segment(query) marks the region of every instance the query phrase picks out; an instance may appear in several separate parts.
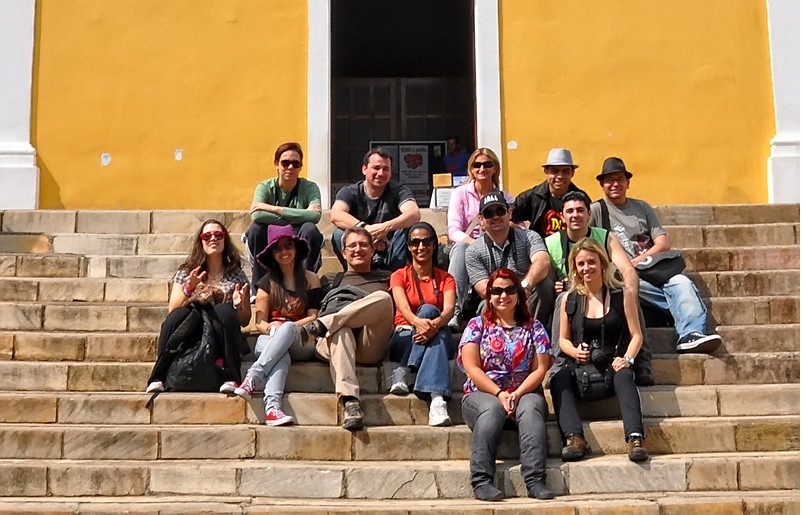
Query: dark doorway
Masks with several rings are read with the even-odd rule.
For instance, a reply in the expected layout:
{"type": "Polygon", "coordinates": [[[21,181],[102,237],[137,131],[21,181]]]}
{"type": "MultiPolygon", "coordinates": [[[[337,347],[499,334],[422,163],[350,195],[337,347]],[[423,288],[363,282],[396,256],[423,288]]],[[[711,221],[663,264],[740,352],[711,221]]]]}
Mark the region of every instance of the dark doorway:
{"type": "Polygon", "coordinates": [[[341,185],[362,179],[361,168],[362,158],[372,140],[399,141],[443,140],[454,134],[470,152],[475,146],[475,130],[473,63],[473,25],[472,0],[332,0],[332,112],[331,180],[334,194],[341,185]]]}

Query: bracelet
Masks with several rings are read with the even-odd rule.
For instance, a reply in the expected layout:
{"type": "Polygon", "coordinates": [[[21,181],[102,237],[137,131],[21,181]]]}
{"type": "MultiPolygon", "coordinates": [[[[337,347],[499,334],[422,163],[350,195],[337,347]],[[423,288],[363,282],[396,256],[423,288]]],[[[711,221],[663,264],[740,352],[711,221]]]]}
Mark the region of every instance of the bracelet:
{"type": "Polygon", "coordinates": [[[196,289],[189,289],[186,283],[182,286],[182,291],[185,296],[189,298],[190,297],[191,297],[195,290],[196,289]]]}
{"type": "Polygon", "coordinates": [[[499,398],[499,395],[505,391],[502,389],[500,389],[495,395],[495,397],[499,398]]]}

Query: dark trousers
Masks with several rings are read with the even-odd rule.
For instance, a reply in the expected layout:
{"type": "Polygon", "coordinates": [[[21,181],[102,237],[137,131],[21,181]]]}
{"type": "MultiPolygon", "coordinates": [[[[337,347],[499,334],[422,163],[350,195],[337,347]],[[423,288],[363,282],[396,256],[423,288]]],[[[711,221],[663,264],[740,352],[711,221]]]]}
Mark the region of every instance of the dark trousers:
{"type": "MultiPolygon", "coordinates": [[[[212,324],[217,346],[216,353],[218,358],[222,359],[223,363],[222,371],[223,381],[234,381],[238,383],[241,381],[241,363],[240,344],[242,337],[238,316],[232,305],[227,302],[214,307],[212,313],[212,324]]],[[[159,381],[164,381],[172,360],[163,355],[166,350],[166,343],[183,321],[190,315],[191,311],[190,307],[182,306],[169,313],[161,327],[158,341],[157,360],[148,382],[159,381]]],[[[188,335],[188,339],[201,340],[201,326],[197,331],[192,334],[188,335]]]]}
{"type": "MultiPolygon", "coordinates": [[[[575,395],[575,380],[573,371],[575,367],[574,362],[560,368],[551,379],[550,388],[553,404],[561,433],[564,441],[570,434],[583,435],[583,429],[577,409],[577,401],[575,395]]],[[[627,367],[614,374],[614,390],[618,399],[623,419],[625,436],[626,440],[631,434],[645,435],[642,417],[641,401],[637,387],[635,383],[633,370],[627,367]]]]}
{"type": "Polygon", "coordinates": [[[531,294],[527,300],[527,305],[533,317],[542,323],[545,328],[550,327],[549,323],[552,316],[555,299],[554,286],[554,282],[549,276],[536,284],[531,294]]]}
{"type": "MultiPolygon", "coordinates": [[[[254,221],[246,232],[246,236],[250,255],[249,256],[250,263],[252,267],[252,293],[256,293],[256,283],[265,275],[266,271],[260,264],[255,262],[254,257],[261,252],[267,247],[267,225],[254,221]]],[[[316,225],[311,222],[307,222],[299,226],[293,226],[294,233],[306,240],[310,248],[304,264],[306,269],[315,272],[320,264],[321,249],[324,241],[324,237],[318,229],[316,225]]]]}
{"type": "MultiPolygon", "coordinates": [[[[470,459],[470,475],[473,488],[480,485],[493,483],[496,469],[495,462],[503,428],[507,419],[507,414],[500,402],[495,396],[481,391],[475,391],[464,398],[462,404],[463,417],[472,432],[472,449],[470,459]]],[[[545,423],[548,411],[544,397],[538,393],[527,393],[520,398],[515,414],[515,419],[519,436],[521,471],[526,484],[529,488],[536,482],[544,482],[547,454],[547,435],[545,423]]]]}

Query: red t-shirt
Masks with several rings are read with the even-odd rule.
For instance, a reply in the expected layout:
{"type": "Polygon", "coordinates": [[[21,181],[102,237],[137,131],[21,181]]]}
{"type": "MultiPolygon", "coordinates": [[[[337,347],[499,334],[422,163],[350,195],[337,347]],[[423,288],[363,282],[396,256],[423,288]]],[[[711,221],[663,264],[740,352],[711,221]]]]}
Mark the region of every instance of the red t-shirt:
{"type": "MultiPolygon", "coordinates": [[[[420,279],[420,286],[425,303],[435,305],[439,310],[443,311],[444,297],[443,292],[456,289],[454,278],[447,272],[438,268],[434,268],[434,273],[437,286],[440,294],[436,297],[433,286],[433,282],[430,278],[420,279]]],[[[420,300],[413,276],[412,264],[407,266],[392,273],[390,280],[390,289],[396,287],[400,287],[404,288],[410,307],[414,314],[417,312],[420,306],[420,300]]],[[[404,325],[409,325],[397,307],[394,322],[395,326],[404,325]]]]}

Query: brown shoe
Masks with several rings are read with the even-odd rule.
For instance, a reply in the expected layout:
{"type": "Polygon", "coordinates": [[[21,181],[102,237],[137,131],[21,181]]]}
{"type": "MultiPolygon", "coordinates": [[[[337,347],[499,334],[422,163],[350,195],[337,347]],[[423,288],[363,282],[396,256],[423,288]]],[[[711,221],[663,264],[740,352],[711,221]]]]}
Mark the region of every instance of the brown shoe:
{"type": "Polygon", "coordinates": [[[647,451],[643,445],[643,438],[640,436],[633,436],[628,439],[629,457],[630,461],[638,462],[647,460],[649,456],[647,451]]]}
{"type": "Polygon", "coordinates": [[[567,445],[562,449],[561,456],[563,461],[576,461],[581,459],[588,451],[588,445],[582,435],[572,434],[567,437],[567,445]]]}

